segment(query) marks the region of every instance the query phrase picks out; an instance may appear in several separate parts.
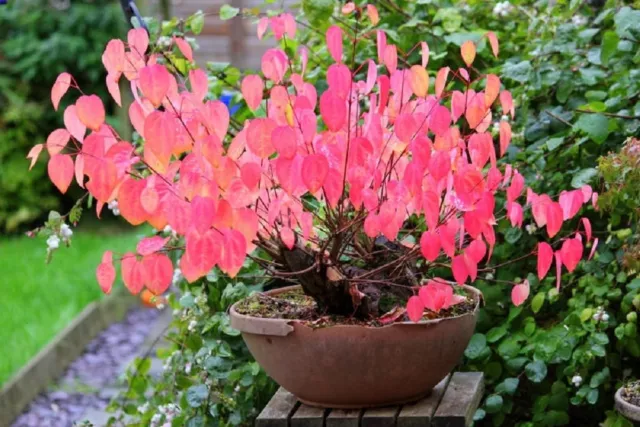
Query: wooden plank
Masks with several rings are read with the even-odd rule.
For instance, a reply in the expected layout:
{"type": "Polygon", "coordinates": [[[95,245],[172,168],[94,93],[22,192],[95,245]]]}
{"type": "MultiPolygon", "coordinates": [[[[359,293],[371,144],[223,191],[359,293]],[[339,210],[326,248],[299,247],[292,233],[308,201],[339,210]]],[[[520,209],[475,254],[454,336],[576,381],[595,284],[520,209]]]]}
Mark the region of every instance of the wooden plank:
{"type": "Polygon", "coordinates": [[[283,388],[279,388],[262,412],[260,414],[256,420],[255,427],[288,427],[288,420],[295,410],[298,405],[297,398],[283,388]]]}
{"type": "Polygon", "coordinates": [[[444,393],[449,382],[450,377],[448,374],[433,390],[431,395],[413,404],[404,405],[401,409],[397,419],[397,427],[428,427],[444,393]]]}
{"type": "Polygon", "coordinates": [[[361,420],[361,427],[396,427],[396,419],[402,407],[396,406],[394,407],[390,407],[369,409],[365,410],[361,420]]]}
{"type": "Polygon", "coordinates": [[[325,417],[328,410],[313,407],[303,404],[302,403],[291,418],[291,423],[290,427],[324,427],[325,417]]]}
{"type": "Polygon", "coordinates": [[[362,412],[362,410],[353,410],[333,409],[329,414],[326,419],[326,427],[358,427],[362,412]]]}
{"type": "Polygon", "coordinates": [[[433,419],[433,427],[465,427],[470,425],[474,414],[477,409],[483,394],[484,386],[483,373],[479,372],[456,372],[453,375],[433,419]]]}

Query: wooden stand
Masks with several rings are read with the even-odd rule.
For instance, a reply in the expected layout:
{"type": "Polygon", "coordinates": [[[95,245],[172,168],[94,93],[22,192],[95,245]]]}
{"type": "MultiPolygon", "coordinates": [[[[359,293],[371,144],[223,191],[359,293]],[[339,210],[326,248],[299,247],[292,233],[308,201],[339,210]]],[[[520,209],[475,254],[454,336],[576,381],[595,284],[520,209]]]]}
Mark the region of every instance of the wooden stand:
{"type": "Polygon", "coordinates": [[[457,372],[443,379],[434,389],[430,396],[412,404],[383,408],[355,410],[323,409],[310,407],[301,403],[290,393],[280,388],[256,420],[256,427],[431,427],[464,427],[469,426],[482,398],[484,387],[483,374],[478,372],[457,372]]]}

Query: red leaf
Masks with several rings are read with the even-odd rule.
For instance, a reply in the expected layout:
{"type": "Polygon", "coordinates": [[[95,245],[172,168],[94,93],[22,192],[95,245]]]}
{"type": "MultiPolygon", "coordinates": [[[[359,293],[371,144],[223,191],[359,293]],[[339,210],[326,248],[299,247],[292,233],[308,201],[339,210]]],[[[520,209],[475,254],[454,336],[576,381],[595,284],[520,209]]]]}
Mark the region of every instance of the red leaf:
{"type": "Polygon", "coordinates": [[[220,260],[222,250],[222,235],[216,231],[211,229],[201,235],[196,232],[189,233],[186,237],[186,250],[185,255],[187,256],[190,266],[193,270],[194,276],[200,277],[208,273],[220,260]]]}
{"type": "Polygon", "coordinates": [[[599,239],[597,238],[595,238],[593,242],[591,250],[589,255],[588,260],[590,260],[593,256],[594,255],[597,248],[599,239]]]}
{"type": "Polygon", "coordinates": [[[431,279],[427,285],[420,288],[419,297],[426,308],[436,313],[453,305],[454,296],[452,287],[447,284],[441,283],[431,279]]]}
{"type": "Polygon", "coordinates": [[[556,267],[556,289],[558,290],[560,289],[561,275],[562,259],[561,252],[557,250],[554,254],[556,267]]]}
{"type": "Polygon", "coordinates": [[[563,220],[563,212],[561,207],[559,203],[555,202],[552,202],[546,205],[546,224],[548,236],[551,238],[555,236],[560,230],[562,226],[563,220]]]}
{"type": "Polygon", "coordinates": [[[334,61],[339,63],[342,61],[343,47],[342,43],[343,39],[342,31],[340,27],[336,25],[332,25],[327,29],[326,34],[326,39],[327,47],[334,61]]]}
{"type": "Polygon", "coordinates": [[[48,163],[48,175],[54,185],[58,188],[60,192],[64,194],[67,190],[73,179],[74,173],[74,164],[71,156],[59,154],[51,157],[48,163]]]}
{"type": "Polygon", "coordinates": [[[198,233],[203,234],[213,225],[216,215],[216,208],[214,200],[208,197],[195,196],[191,203],[191,223],[198,233]]]}
{"type": "Polygon", "coordinates": [[[122,106],[121,101],[121,97],[120,90],[118,82],[119,82],[120,75],[119,73],[115,74],[109,73],[106,77],[106,82],[107,88],[110,94],[118,106],[122,106]]]}
{"type": "Polygon", "coordinates": [[[458,255],[453,258],[451,266],[454,278],[458,284],[464,284],[469,276],[469,271],[468,273],[467,265],[464,258],[464,255],[458,255]]]}
{"type": "Polygon", "coordinates": [[[450,67],[444,67],[439,70],[436,77],[435,86],[435,93],[436,97],[440,98],[445,87],[447,78],[450,71],[450,67]]]}
{"type": "Polygon", "coordinates": [[[539,279],[542,280],[547,274],[551,266],[553,259],[553,249],[548,243],[544,242],[539,242],[538,247],[537,271],[539,279]]]}
{"type": "Polygon", "coordinates": [[[279,126],[274,129],[271,136],[271,140],[279,155],[287,159],[291,159],[296,156],[297,148],[297,138],[295,130],[289,126],[279,126]]]}
{"type": "Polygon", "coordinates": [[[105,121],[105,111],[104,106],[100,98],[96,95],[89,95],[91,96],[82,95],[76,102],[76,110],[79,120],[88,128],[96,132],[105,121]]]}
{"type": "Polygon", "coordinates": [[[171,76],[165,67],[159,64],[154,64],[142,68],[139,73],[138,85],[144,96],[150,100],[154,107],[160,106],[170,87],[171,81],[171,76]]]}
{"type": "Polygon", "coordinates": [[[220,269],[232,278],[235,277],[238,272],[242,267],[246,256],[246,240],[242,233],[236,230],[224,230],[223,235],[223,240],[222,255],[219,264],[220,269]]]}
{"type": "Polygon", "coordinates": [[[152,254],[162,249],[169,240],[169,237],[163,238],[159,236],[154,236],[152,237],[144,238],[137,244],[136,250],[138,254],[144,256],[152,254]]]}
{"type": "Polygon", "coordinates": [[[189,71],[189,81],[191,85],[191,89],[192,93],[196,96],[198,100],[202,101],[206,96],[208,92],[208,78],[205,72],[200,69],[194,69],[189,71]]]}
{"type": "Polygon", "coordinates": [[[154,187],[147,185],[142,192],[140,201],[144,210],[151,215],[155,213],[158,207],[159,203],[159,197],[158,193],[154,187]]]}
{"type": "Polygon", "coordinates": [[[280,231],[280,237],[285,246],[290,250],[292,250],[295,245],[295,234],[293,230],[289,227],[283,227],[280,231]]]}
{"type": "Polygon", "coordinates": [[[255,110],[259,108],[263,97],[264,83],[261,78],[257,75],[247,75],[242,81],[241,88],[242,94],[248,106],[251,110],[255,110]]]}
{"type": "Polygon", "coordinates": [[[424,306],[422,300],[417,296],[411,296],[408,300],[406,309],[408,316],[411,321],[416,323],[421,320],[424,312],[424,306]]]}
{"type": "Polygon", "coordinates": [[[581,242],[578,238],[571,238],[564,241],[562,246],[560,250],[563,263],[569,272],[573,272],[577,266],[582,256],[583,250],[583,246],[581,242]]]}
{"type": "Polygon", "coordinates": [[[123,255],[121,263],[122,278],[125,285],[131,294],[136,295],[142,290],[146,281],[146,276],[143,263],[138,261],[134,253],[129,252],[123,255]]]}
{"type": "Polygon", "coordinates": [[[166,291],[171,285],[173,276],[173,266],[171,260],[164,254],[155,253],[150,255],[145,256],[142,261],[144,269],[146,273],[145,276],[146,280],[145,285],[154,295],[160,295],[166,291]]]}
{"type": "Polygon", "coordinates": [[[141,203],[141,195],[146,186],[145,181],[141,180],[135,180],[130,178],[126,178],[119,187],[118,194],[119,209],[122,216],[124,218],[132,225],[139,225],[146,221],[150,215],[146,212],[141,203]]]}
{"type": "Polygon", "coordinates": [[[106,251],[103,255],[101,264],[99,264],[96,270],[96,277],[99,284],[102,290],[106,294],[110,294],[115,278],[116,273],[112,261],[112,251],[106,251]]]}
{"type": "Polygon", "coordinates": [[[500,156],[502,157],[505,153],[511,141],[512,137],[512,132],[510,124],[506,121],[502,120],[499,127],[500,141],[500,156]]]}
{"type": "Polygon", "coordinates": [[[526,280],[521,284],[516,285],[512,288],[511,297],[512,301],[515,306],[521,306],[528,297],[530,292],[530,286],[528,280],[526,280]]]}
{"type": "Polygon", "coordinates": [[[55,110],[57,111],[61,99],[68,90],[71,84],[72,76],[68,73],[64,72],[59,74],[52,88],[51,93],[51,100],[55,110]]]}
{"type": "Polygon", "coordinates": [[[247,146],[257,156],[264,159],[269,157],[276,151],[272,143],[272,134],[277,125],[272,119],[266,118],[257,118],[250,121],[247,128],[247,146]]]}
{"type": "Polygon", "coordinates": [[[420,247],[422,255],[429,261],[432,262],[436,260],[440,253],[441,247],[440,241],[440,237],[436,233],[432,231],[427,231],[422,234],[420,241],[420,247]]]}
{"type": "Polygon", "coordinates": [[[326,157],[321,154],[312,154],[305,157],[302,164],[302,180],[310,193],[315,193],[323,186],[329,170],[329,164],[326,157]]]}

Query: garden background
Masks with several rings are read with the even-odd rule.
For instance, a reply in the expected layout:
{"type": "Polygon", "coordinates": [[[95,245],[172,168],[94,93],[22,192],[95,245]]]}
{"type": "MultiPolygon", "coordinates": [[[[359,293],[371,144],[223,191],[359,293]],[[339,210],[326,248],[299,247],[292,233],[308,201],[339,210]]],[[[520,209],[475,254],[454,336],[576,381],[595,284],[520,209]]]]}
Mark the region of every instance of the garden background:
{"type": "MultiPolygon", "coordinates": [[[[537,192],[557,194],[561,189],[589,184],[600,193],[599,210],[589,212],[594,234],[601,241],[594,258],[563,277],[559,292],[552,277],[538,282],[533,261],[523,261],[481,276],[475,284],[483,291],[487,303],[461,369],[485,371],[488,391],[476,417],[478,425],[626,425],[613,410],[613,394],[623,380],[640,376],[640,346],[636,314],[640,307],[640,232],[637,227],[640,210],[640,143],[634,140],[640,133],[640,1],[558,0],[501,2],[425,0],[379,0],[380,26],[405,51],[424,39],[432,51],[428,70],[439,69],[444,57],[457,57],[460,44],[469,39],[479,42],[478,55],[484,69],[501,76],[516,105],[513,142],[507,155],[537,192]],[[500,280],[515,282],[527,278],[531,285],[531,297],[522,307],[513,307],[500,280]],[[489,29],[499,36],[501,62],[494,60],[483,36],[489,29]]],[[[25,237],[23,233],[45,221],[51,209],[66,213],[74,198],[61,198],[46,178],[45,163],[40,161],[29,173],[26,153],[62,121],[50,110],[49,89],[59,72],[72,69],[81,86],[107,100],[101,56],[106,40],[124,35],[126,24],[118,2],[96,1],[46,1],[0,6],[0,262],[3,296],[0,302],[0,339],[5,344],[0,365],[0,384],[8,379],[100,293],[93,272],[105,248],[123,252],[133,246],[137,236],[115,216],[98,224],[87,215],[74,232],[71,248],[45,268],[46,239],[25,237]]],[[[175,317],[174,341],[187,344],[167,351],[169,375],[159,382],[143,375],[132,376],[131,402],[143,403],[152,389],[154,406],[175,402],[202,419],[213,418],[229,425],[249,424],[275,388],[250,358],[236,332],[229,328],[224,308],[264,284],[222,280],[214,271],[201,284],[180,284],[185,294],[172,304],[181,314],[175,317]],[[214,405],[198,405],[196,377],[203,371],[214,373],[219,401],[214,405]],[[187,326],[194,320],[200,325],[195,332],[187,326]],[[202,354],[215,354],[202,362],[202,354]]],[[[209,60],[211,97],[225,96],[239,123],[248,115],[236,88],[240,73],[237,67],[255,67],[257,63],[213,49],[204,24],[216,20],[230,26],[228,19],[242,20],[250,30],[255,11],[229,8],[216,17],[198,13],[162,23],[157,19],[146,22],[153,33],[167,36],[182,30],[202,46],[199,62],[209,60]]],[[[306,23],[300,42],[314,47],[310,62],[328,63],[323,34],[334,16],[340,17],[340,7],[332,0],[303,0],[300,11],[306,23]]],[[[499,224],[508,236],[495,247],[494,264],[511,259],[520,246],[532,247],[539,230],[511,228],[507,220],[499,224]]],[[[228,32],[227,45],[238,44],[243,32],[228,32]]],[[[373,43],[356,54],[369,57],[376,47],[373,43]]],[[[108,122],[120,130],[122,121],[112,113],[108,122]]],[[[281,2],[272,2],[264,8],[278,8],[281,2]]],[[[251,53],[257,60],[262,44],[251,53]]],[[[136,413],[136,403],[124,410],[136,413]]]]}

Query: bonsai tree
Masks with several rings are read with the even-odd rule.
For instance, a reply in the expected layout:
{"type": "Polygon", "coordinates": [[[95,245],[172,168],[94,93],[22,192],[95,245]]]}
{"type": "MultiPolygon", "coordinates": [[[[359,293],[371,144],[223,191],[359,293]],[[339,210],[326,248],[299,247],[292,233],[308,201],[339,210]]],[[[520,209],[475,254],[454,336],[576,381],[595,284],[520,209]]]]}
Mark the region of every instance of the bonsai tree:
{"type": "MultiPolygon", "coordinates": [[[[133,225],[148,223],[159,231],[169,227],[173,235],[142,238],[135,251],[116,256],[106,251],[96,273],[101,289],[109,294],[116,277],[114,262],[120,262],[124,284],[134,295],[146,289],[158,296],[168,290],[176,266],[190,283],[216,267],[233,278],[248,258],[263,267],[267,276],[300,284],[322,312],[364,319],[381,316],[380,298],[391,293],[407,303],[394,320],[406,313],[411,320],[420,321],[426,309],[435,313],[465,298],[456,295],[451,284],[473,283],[479,273],[499,267],[490,265],[498,221],[505,220],[520,228],[529,209],[537,227],[545,227],[549,240],[523,251],[523,256],[538,256],[538,277],[545,277],[555,261],[558,287],[563,266],[572,272],[592,238],[589,221],[583,218],[577,231],[561,236],[562,223],[575,217],[583,205],[598,198],[588,185],[556,195],[536,194],[526,186],[523,176],[503,158],[511,143],[514,102],[497,75],[486,75],[474,67],[476,43],[470,40],[461,45],[461,60],[452,57],[451,66],[428,71],[430,49],[424,41],[405,53],[388,41],[384,31],[374,29],[379,17],[373,4],[361,9],[349,2],[341,12],[358,17],[355,27],[331,25],[326,32],[326,46],[334,62],[326,67],[309,56],[309,50],[302,46],[295,57],[278,48],[268,49],[262,58],[260,74],[245,75],[239,88],[254,116],[242,124],[232,119],[225,104],[208,96],[208,75],[194,64],[191,46],[182,37],[151,45],[145,29],[130,30],[126,41],[110,40],[103,54],[107,88],[117,104],[121,104],[120,80],[127,80],[134,99],[128,115],[140,138],[136,143],[123,140],[105,121],[105,107],[98,96],[83,93],[71,75],[63,72],[54,83],[51,96],[54,108],[71,88],[80,95],[64,112],[64,128],[52,131],[46,143],[36,145],[28,155],[34,164],[44,147],[49,153],[48,170],[51,180],[63,194],[74,180],[95,200],[97,214],[116,201],[121,216],[133,225]],[[375,40],[378,56],[355,64],[355,51],[369,40],[375,40]],[[320,92],[304,78],[311,67],[326,76],[326,89],[320,92]],[[169,252],[181,254],[174,265],[169,252]],[[182,58],[177,63],[174,48],[182,58]]],[[[270,30],[285,45],[296,36],[296,19],[287,13],[259,19],[258,37],[270,30]]],[[[529,295],[529,284],[510,282],[513,304],[520,305],[529,295]]],[[[484,36],[497,58],[500,44],[491,31],[484,36]]],[[[49,234],[60,234],[61,221],[49,222],[49,234]]]]}

